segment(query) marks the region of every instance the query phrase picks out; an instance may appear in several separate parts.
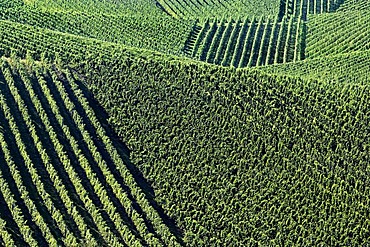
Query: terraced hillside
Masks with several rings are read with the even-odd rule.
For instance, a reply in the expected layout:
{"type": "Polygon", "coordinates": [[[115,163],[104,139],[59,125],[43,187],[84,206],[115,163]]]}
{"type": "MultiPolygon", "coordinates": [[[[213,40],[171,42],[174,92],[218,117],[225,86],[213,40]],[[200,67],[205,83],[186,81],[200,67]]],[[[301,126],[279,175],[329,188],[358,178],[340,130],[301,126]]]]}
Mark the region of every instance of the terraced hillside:
{"type": "Polygon", "coordinates": [[[8,62],[3,59],[0,76],[0,99],[1,103],[0,120],[0,140],[1,144],[0,157],[0,180],[2,184],[0,196],[2,200],[0,217],[3,231],[1,235],[3,243],[10,247],[13,243],[22,246],[75,246],[79,245],[92,246],[112,246],[177,245],[177,241],[147,198],[130,169],[125,148],[106,127],[101,114],[93,105],[91,96],[82,85],[78,84],[68,71],[63,72],[57,69],[34,68],[32,70],[23,63],[8,62]]]}

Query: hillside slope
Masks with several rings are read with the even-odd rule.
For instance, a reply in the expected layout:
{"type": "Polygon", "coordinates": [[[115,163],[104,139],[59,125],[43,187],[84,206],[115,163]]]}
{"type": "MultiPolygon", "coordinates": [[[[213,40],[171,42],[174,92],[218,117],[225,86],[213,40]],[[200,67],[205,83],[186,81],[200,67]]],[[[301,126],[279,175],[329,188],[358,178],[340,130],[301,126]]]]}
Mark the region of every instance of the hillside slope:
{"type": "MultiPolygon", "coordinates": [[[[0,193],[2,200],[0,216],[2,226],[8,233],[9,237],[5,239],[2,231],[0,235],[4,244],[11,246],[13,242],[19,246],[158,246],[177,245],[177,241],[143,190],[128,160],[126,148],[108,128],[90,94],[82,85],[73,80],[69,72],[37,66],[30,67],[14,60],[10,66],[6,60],[2,60],[0,76],[0,140],[1,144],[0,155],[0,180],[2,185],[0,193]]],[[[33,64],[32,59],[26,62],[33,64]]]]}
{"type": "Polygon", "coordinates": [[[297,244],[302,245],[322,244],[327,245],[368,243],[370,237],[368,215],[370,204],[368,194],[370,188],[367,183],[370,146],[363,141],[370,138],[369,119],[369,85],[344,82],[310,81],[285,77],[268,76],[255,71],[229,69],[189,60],[80,37],[58,33],[9,22],[0,22],[1,26],[14,32],[3,32],[0,49],[6,53],[15,52],[25,56],[28,48],[36,56],[45,51],[53,56],[53,51],[60,52],[57,59],[67,62],[73,78],[81,85],[85,83],[109,115],[109,122],[131,150],[131,160],[152,184],[157,201],[182,230],[184,244],[188,246],[210,245],[235,246],[260,244],[265,245],[297,244]],[[10,41],[23,37],[24,46],[10,41]],[[36,45],[35,40],[49,45],[36,45]]]}
{"type": "Polygon", "coordinates": [[[344,83],[359,83],[368,84],[370,77],[370,73],[369,69],[370,63],[370,51],[357,51],[359,52],[354,52],[325,57],[320,57],[313,59],[306,59],[306,60],[293,63],[281,64],[266,66],[255,68],[259,71],[263,71],[272,74],[289,75],[291,76],[309,79],[314,79],[322,81],[334,81],[344,83]]]}
{"type": "Polygon", "coordinates": [[[76,242],[87,245],[128,246],[145,245],[184,246],[316,246],[365,245],[370,243],[370,189],[369,182],[370,146],[367,142],[370,138],[370,87],[366,73],[368,54],[361,52],[285,64],[292,67],[268,66],[260,68],[277,68],[282,75],[273,77],[258,70],[225,68],[151,51],[7,21],[0,21],[0,54],[8,57],[1,68],[0,155],[2,184],[0,198],[5,204],[0,204],[0,244],[35,245],[56,245],[73,246],[76,242]],[[16,62],[15,54],[27,59],[25,63],[53,63],[50,67],[25,66],[16,62]],[[109,132],[108,123],[130,150],[130,163],[127,159],[122,142],[109,132]],[[96,109],[98,102],[108,115],[96,109]],[[182,231],[177,231],[171,217],[182,231]],[[67,188],[67,197],[63,193],[63,185],[67,188]],[[16,171],[19,162],[20,176],[16,171]],[[58,147],[67,150],[60,153],[58,147]],[[143,183],[147,178],[151,185],[143,183]],[[67,211],[75,205],[76,210],[67,211]]]}
{"type": "Polygon", "coordinates": [[[276,16],[279,14],[280,6],[280,0],[268,0],[264,1],[252,0],[233,0],[229,1],[221,0],[216,1],[214,0],[181,1],[167,0],[158,0],[157,3],[165,12],[177,19],[189,19],[193,20],[197,19],[203,21],[209,18],[218,18],[221,16],[225,18],[241,18],[251,16],[276,16]]]}
{"type": "Polygon", "coordinates": [[[87,13],[91,14],[95,14],[100,13],[113,15],[126,14],[150,14],[155,15],[160,13],[162,11],[156,7],[155,2],[150,0],[82,0],[78,1],[72,0],[52,0],[54,1],[46,0],[24,0],[24,5],[38,8],[43,10],[52,11],[74,11],[87,13]]]}
{"type": "Polygon", "coordinates": [[[363,141],[370,138],[369,120],[369,84],[363,84],[308,81],[278,77],[268,77],[256,72],[231,70],[199,64],[125,59],[120,67],[118,60],[98,65],[93,62],[85,68],[93,76],[88,79],[90,87],[97,99],[110,115],[110,122],[132,150],[132,160],[153,184],[159,201],[184,231],[184,242],[190,246],[218,245],[223,246],[282,245],[314,245],[319,244],[333,246],[340,244],[356,245],[370,242],[369,222],[366,217],[369,211],[368,186],[367,182],[370,146],[363,141]]]}
{"type": "Polygon", "coordinates": [[[194,24],[194,21],[188,21],[176,20],[168,16],[161,12],[157,13],[147,12],[143,15],[140,15],[136,12],[126,12],[111,14],[102,12],[92,13],[88,11],[78,11],[72,8],[64,10],[56,9],[41,9],[24,5],[11,8],[7,7],[0,7],[0,19],[30,25],[37,27],[101,40],[111,42],[124,44],[128,46],[132,46],[160,51],[164,53],[175,54],[180,55],[190,32],[194,24]]]}
{"type": "Polygon", "coordinates": [[[329,56],[358,51],[366,51],[370,49],[369,38],[370,40],[370,31],[368,27],[370,22],[370,15],[369,11],[347,11],[345,12],[341,12],[310,16],[310,20],[307,24],[306,47],[305,54],[306,58],[319,58],[325,56],[329,56]]]}
{"type": "Polygon", "coordinates": [[[304,38],[302,34],[304,27],[303,22],[292,17],[289,21],[285,16],[281,21],[277,16],[275,19],[262,17],[257,20],[253,19],[238,20],[236,21],[223,19],[220,21],[206,21],[202,27],[197,27],[200,31],[193,34],[185,48],[187,55],[196,59],[207,62],[224,66],[241,67],[248,67],[264,65],[275,63],[283,63],[300,60],[304,55],[304,50],[301,46],[304,38]]]}

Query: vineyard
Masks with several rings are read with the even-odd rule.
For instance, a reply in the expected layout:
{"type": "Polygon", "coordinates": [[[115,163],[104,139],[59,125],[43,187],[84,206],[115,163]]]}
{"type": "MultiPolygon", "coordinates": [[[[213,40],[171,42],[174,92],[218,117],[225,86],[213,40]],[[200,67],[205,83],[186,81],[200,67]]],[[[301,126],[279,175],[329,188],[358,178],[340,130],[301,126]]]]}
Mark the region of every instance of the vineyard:
{"type": "Polygon", "coordinates": [[[235,0],[231,1],[219,0],[191,0],[187,1],[167,0],[157,0],[159,6],[168,14],[178,19],[199,19],[203,20],[207,18],[215,18],[222,16],[226,18],[233,17],[242,17],[254,15],[261,16],[274,16],[278,15],[280,2],[276,0],[259,1],[257,0],[235,0]]]}
{"type": "Polygon", "coordinates": [[[280,9],[280,14],[283,15],[294,16],[302,19],[306,21],[309,15],[311,14],[315,15],[320,14],[332,12],[336,11],[341,5],[343,2],[343,0],[283,0],[282,2],[284,3],[280,9]]]}
{"type": "MultiPolygon", "coordinates": [[[[185,45],[184,51],[189,57],[210,63],[225,66],[230,66],[238,68],[259,66],[291,62],[295,62],[306,58],[306,53],[310,53],[309,41],[323,38],[319,32],[317,26],[321,24],[323,33],[335,40],[336,36],[331,36],[331,33],[325,31],[330,30],[330,25],[335,26],[337,22],[328,19],[329,25],[321,20],[321,14],[335,11],[340,5],[342,1],[336,0],[329,0],[305,1],[296,0],[292,1],[282,1],[280,5],[280,9],[278,14],[261,16],[251,15],[245,13],[244,17],[234,18],[225,18],[224,14],[222,19],[212,18],[208,18],[203,22],[199,22],[194,27],[185,45]],[[307,19],[310,14],[312,20],[307,25],[307,19]],[[307,32],[307,28],[309,31],[314,30],[312,34],[307,32]],[[311,39],[306,42],[309,37],[311,39]]],[[[314,50],[321,46],[313,43],[314,50]]],[[[354,17],[346,17],[349,19],[354,17]]]]}
{"type": "Polygon", "coordinates": [[[338,9],[338,12],[347,11],[349,12],[355,10],[361,10],[359,11],[366,10],[370,10],[370,3],[366,0],[346,0],[348,1],[344,1],[343,5],[338,9]]]}
{"type": "Polygon", "coordinates": [[[127,162],[127,156],[124,146],[115,140],[104,127],[104,121],[98,118],[100,113],[91,106],[91,97],[81,84],[74,79],[70,71],[63,72],[57,69],[36,68],[31,73],[24,63],[10,64],[3,60],[1,72],[1,126],[3,131],[0,135],[2,149],[0,153],[1,163],[8,166],[1,171],[2,184],[9,185],[1,188],[5,203],[2,218],[12,217],[6,224],[15,232],[9,236],[9,240],[22,245],[38,246],[47,244],[52,245],[74,246],[81,244],[88,246],[119,246],[123,244],[130,246],[151,243],[176,245],[177,241],[158,213],[153,207],[133,175],[127,162]],[[159,229],[162,234],[156,234],[159,229]]]}
{"type": "Polygon", "coordinates": [[[299,19],[297,23],[293,17],[289,21],[285,18],[279,23],[278,18],[272,19],[264,19],[262,16],[258,21],[249,19],[234,21],[224,19],[219,22],[215,21],[211,22],[207,21],[203,27],[198,27],[199,32],[195,36],[191,38],[193,42],[189,42],[185,50],[188,55],[203,61],[224,66],[242,67],[246,67],[266,65],[276,63],[285,63],[302,59],[303,55],[301,44],[302,42],[302,34],[303,24],[299,19]]]}
{"type": "Polygon", "coordinates": [[[96,14],[66,11],[56,9],[39,11],[41,10],[25,5],[20,7],[6,8],[0,9],[0,20],[5,20],[30,25],[37,27],[90,38],[93,38],[109,42],[119,43],[131,46],[155,50],[171,54],[181,54],[185,42],[194,22],[175,20],[167,16],[160,16],[158,17],[153,14],[148,15],[143,22],[142,17],[128,13],[111,15],[104,13],[94,13],[96,14]],[[108,25],[110,30],[105,30],[108,25]],[[157,22],[157,26],[152,24],[157,22]]]}
{"type": "Polygon", "coordinates": [[[118,0],[84,0],[78,1],[72,0],[27,0],[21,1],[17,0],[15,1],[23,3],[20,5],[24,5],[40,9],[43,11],[65,11],[80,12],[92,14],[98,14],[96,13],[112,15],[129,14],[134,14],[138,12],[142,12],[145,16],[150,14],[151,15],[157,15],[161,12],[152,1],[148,0],[124,0],[126,1],[118,0]]]}
{"type": "Polygon", "coordinates": [[[257,70],[273,74],[288,75],[302,78],[313,79],[324,81],[336,81],[344,83],[349,81],[357,83],[366,83],[370,78],[370,73],[369,69],[370,63],[370,55],[369,50],[365,52],[358,52],[341,54],[327,58],[319,58],[311,59],[294,63],[280,64],[272,66],[261,67],[257,70]]]}
{"type": "Polygon", "coordinates": [[[367,51],[370,47],[370,43],[368,42],[370,38],[370,29],[362,29],[370,24],[370,16],[368,11],[353,11],[350,13],[342,13],[342,12],[327,14],[313,17],[307,27],[308,31],[306,49],[306,56],[310,58],[316,58],[324,56],[334,55],[358,51],[367,51]]]}
{"type": "Polygon", "coordinates": [[[160,65],[153,61],[141,61],[135,74],[124,66],[116,68],[120,75],[114,71],[102,71],[104,67],[100,67],[101,74],[93,77],[91,87],[94,94],[111,116],[110,121],[120,135],[127,135],[127,145],[133,150],[132,161],[140,166],[150,179],[161,183],[158,197],[176,218],[183,219],[179,223],[180,228],[187,229],[183,239],[189,246],[226,245],[236,246],[297,244],[302,246],[318,243],[333,245],[337,243],[353,244],[370,240],[369,223],[365,216],[369,211],[369,198],[365,191],[369,190],[366,180],[369,146],[361,141],[370,135],[368,105],[369,85],[356,85],[328,82],[307,81],[265,76],[247,71],[236,73],[232,70],[192,64],[186,65],[176,62],[160,65]],[[117,82],[114,86],[104,83],[108,80],[117,82]],[[160,74],[156,71],[168,70],[170,74],[160,74]],[[356,194],[358,204],[353,201],[352,194],[356,194]],[[355,228],[344,227],[352,224],[355,228]],[[358,236],[356,240],[348,236],[358,236]],[[106,79],[101,75],[110,75],[106,79]]]}
{"type": "Polygon", "coordinates": [[[261,1],[225,0],[55,0],[0,0],[0,184],[0,246],[8,247],[19,246],[129,246],[370,246],[370,144],[370,91],[369,2],[364,0],[265,0],[261,1]]]}

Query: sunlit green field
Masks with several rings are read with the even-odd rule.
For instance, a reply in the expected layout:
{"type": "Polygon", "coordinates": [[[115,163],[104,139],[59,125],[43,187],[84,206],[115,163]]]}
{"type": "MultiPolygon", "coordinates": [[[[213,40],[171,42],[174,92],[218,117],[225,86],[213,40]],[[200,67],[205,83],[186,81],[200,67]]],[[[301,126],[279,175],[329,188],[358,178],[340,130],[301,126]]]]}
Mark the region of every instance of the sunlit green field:
{"type": "Polygon", "coordinates": [[[0,0],[0,246],[213,246],[370,246],[370,188],[368,180],[370,173],[370,89],[369,2],[364,0],[269,0],[257,1],[235,0],[80,0],[15,0],[0,0]]]}

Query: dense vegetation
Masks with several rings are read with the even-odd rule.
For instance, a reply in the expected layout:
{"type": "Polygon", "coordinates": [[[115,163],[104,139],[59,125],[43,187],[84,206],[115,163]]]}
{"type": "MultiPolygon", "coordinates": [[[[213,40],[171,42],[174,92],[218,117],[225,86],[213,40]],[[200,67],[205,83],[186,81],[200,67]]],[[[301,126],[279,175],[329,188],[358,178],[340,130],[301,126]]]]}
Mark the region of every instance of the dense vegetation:
{"type": "MultiPolygon", "coordinates": [[[[244,67],[251,67],[281,63],[294,62],[305,58],[307,53],[311,52],[310,48],[319,49],[321,47],[325,50],[325,45],[335,43],[331,46],[336,46],[337,42],[331,42],[343,34],[337,31],[334,36],[329,30],[334,32],[337,21],[329,20],[326,24],[319,18],[323,18],[319,14],[331,12],[335,11],[343,1],[329,0],[325,1],[295,0],[293,1],[281,1],[279,12],[272,15],[257,15],[258,11],[251,15],[246,12],[244,16],[236,14],[231,17],[227,17],[227,15],[219,15],[223,18],[216,18],[211,16],[203,19],[195,25],[185,45],[184,51],[188,56],[199,60],[224,66],[230,66],[239,68],[244,67]],[[327,44],[317,44],[314,42],[325,42],[327,39],[327,44]],[[306,21],[310,15],[310,22],[306,21]],[[311,45],[312,42],[312,47],[306,47],[306,45],[311,45]],[[311,38],[306,43],[307,37],[311,38]],[[318,26],[322,27],[320,32],[318,26]]],[[[361,27],[366,18],[362,18],[364,21],[353,24],[361,27]]],[[[349,20],[355,16],[346,15],[347,19],[349,20]]],[[[362,35],[365,41],[366,36],[362,35]]],[[[349,24],[347,28],[352,27],[349,24]]],[[[346,32],[345,28],[342,32],[346,32]]]]}
{"type": "Polygon", "coordinates": [[[350,13],[346,12],[342,13],[342,12],[326,14],[324,15],[312,16],[309,23],[307,25],[307,32],[306,57],[313,58],[339,54],[340,53],[345,53],[357,51],[367,51],[370,47],[369,41],[370,37],[370,30],[367,28],[363,28],[368,26],[370,22],[370,16],[368,11],[351,11],[350,13]]]}
{"type": "Polygon", "coordinates": [[[145,16],[151,14],[159,15],[161,12],[156,6],[153,1],[147,0],[124,0],[126,1],[118,0],[82,0],[78,1],[72,0],[52,0],[54,1],[46,0],[23,0],[24,4],[30,6],[39,8],[43,10],[49,10],[53,11],[55,10],[84,12],[85,13],[95,14],[100,13],[115,15],[120,14],[138,14],[138,12],[142,13],[145,16]]]}
{"type": "Polygon", "coordinates": [[[370,245],[370,186],[368,182],[370,159],[370,107],[369,62],[367,0],[244,1],[202,0],[193,1],[69,0],[48,0],[0,1],[0,184],[0,246],[343,246],[370,245]]]}
{"type": "Polygon", "coordinates": [[[332,12],[339,8],[340,6],[343,2],[343,0],[283,0],[284,5],[281,7],[280,12],[286,15],[289,15],[294,16],[300,18],[304,20],[307,20],[309,14],[320,14],[325,13],[332,12]]]}
{"type": "Polygon", "coordinates": [[[303,23],[299,20],[292,18],[288,21],[285,17],[279,22],[278,16],[274,19],[260,17],[258,20],[252,19],[239,20],[235,21],[222,19],[220,22],[216,21],[206,21],[202,27],[198,27],[197,32],[193,32],[193,35],[188,42],[185,50],[189,56],[199,59],[199,60],[224,66],[242,67],[246,67],[266,65],[276,63],[283,63],[300,60],[304,56],[302,46],[301,48],[302,40],[303,23]]]}
{"type": "Polygon", "coordinates": [[[158,192],[157,198],[185,231],[184,240],[189,246],[206,245],[231,245],[235,246],[296,244],[305,246],[319,243],[331,246],[344,243],[351,245],[369,240],[369,222],[366,217],[369,211],[368,186],[367,182],[370,146],[362,141],[370,138],[369,119],[369,86],[361,84],[308,81],[277,77],[267,77],[260,74],[179,62],[159,63],[155,61],[142,61],[138,63],[128,60],[121,67],[116,60],[106,67],[93,64],[86,70],[101,71],[91,78],[90,86],[95,96],[110,116],[110,122],[121,136],[125,136],[126,143],[132,151],[132,160],[153,183],[158,192]],[[115,82],[109,85],[106,81],[115,82]]]}
{"type": "Polygon", "coordinates": [[[278,15],[280,4],[280,0],[269,0],[265,1],[253,0],[235,0],[231,1],[219,0],[192,0],[188,1],[166,0],[157,0],[159,6],[167,13],[175,18],[188,19],[197,19],[203,20],[207,18],[218,18],[221,16],[225,18],[236,18],[256,15],[257,16],[274,16],[278,15]]]}
{"type": "Polygon", "coordinates": [[[11,8],[0,8],[0,19],[26,24],[38,27],[86,37],[99,39],[105,41],[119,43],[132,46],[160,51],[165,53],[176,54],[181,54],[187,38],[195,22],[188,21],[175,20],[165,15],[155,15],[150,12],[144,18],[136,13],[124,12],[113,15],[105,13],[82,13],[75,10],[73,11],[54,9],[41,9],[24,5],[11,8]]]}
{"type": "Polygon", "coordinates": [[[3,61],[1,72],[1,103],[0,122],[2,131],[0,135],[1,147],[0,156],[2,167],[1,178],[6,187],[2,188],[2,194],[7,205],[2,205],[1,213],[7,227],[12,230],[11,239],[21,245],[28,244],[32,246],[49,245],[75,246],[80,243],[89,246],[120,246],[124,244],[130,246],[145,244],[157,244],[176,245],[177,241],[146,197],[127,164],[127,153],[123,145],[109,135],[103,121],[99,117],[100,113],[92,107],[91,94],[74,80],[70,72],[56,69],[35,68],[31,71],[22,63],[13,64],[15,67],[9,65],[7,61],[3,61]]]}
{"type": "Polygon", "coordinates": [[[339,11],[350,11],[348,12],[355,10],[370,10],[370,2],[366,0],[345,0],[342,5],[338,10],[339,11]]]}
{"type": "Polygon", "coordinates": [[[340,54],[335,56],[311,59],[309,59],[295,63],[279,64],[278,65],[262,67],[258,68],[259,71],[263,71],[274,74],[287,75],[304,78],[318,79],[322,81],[336,81],[344,83],[346,82],[367,83],[370,78],[370,70],[368,69],[370,65],[370,55],[369,50],[365,52],[359,52],[340,54]]]}

